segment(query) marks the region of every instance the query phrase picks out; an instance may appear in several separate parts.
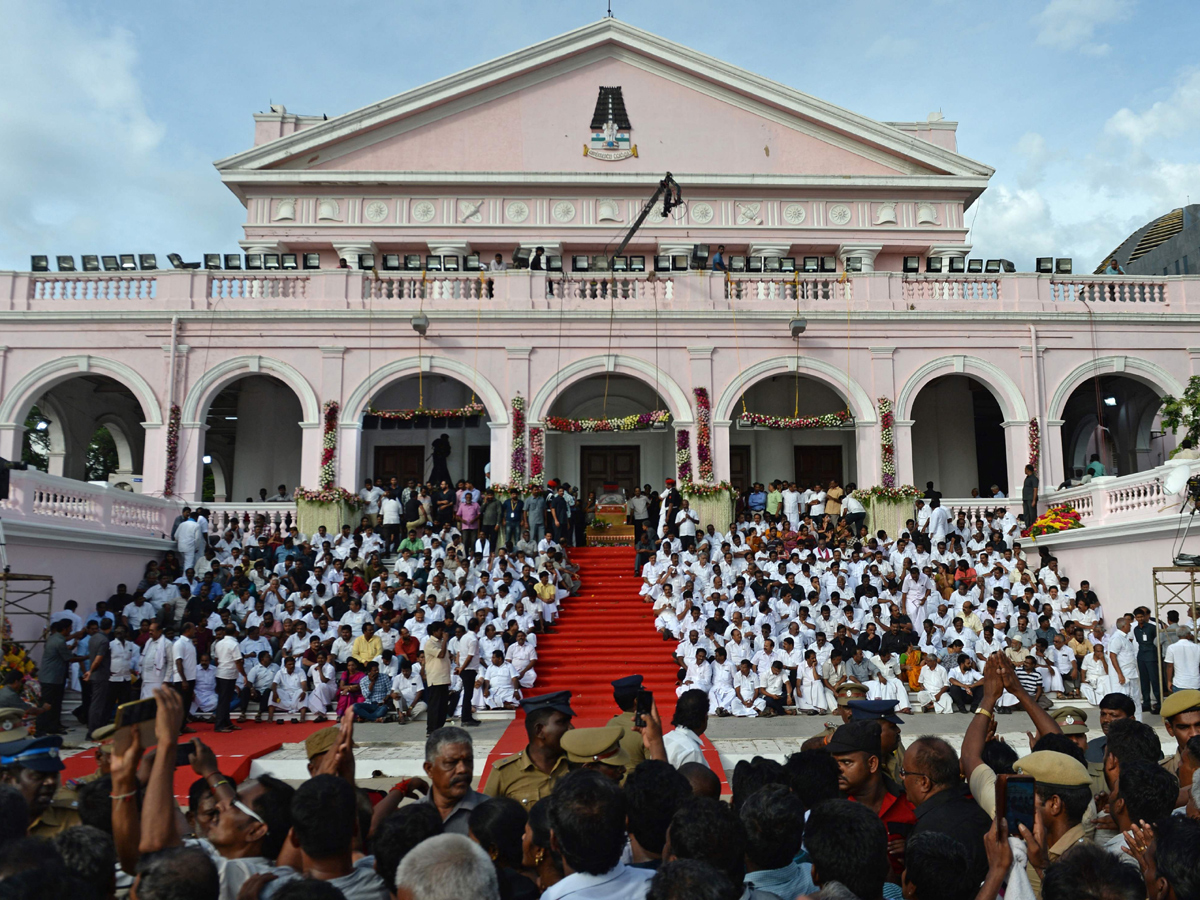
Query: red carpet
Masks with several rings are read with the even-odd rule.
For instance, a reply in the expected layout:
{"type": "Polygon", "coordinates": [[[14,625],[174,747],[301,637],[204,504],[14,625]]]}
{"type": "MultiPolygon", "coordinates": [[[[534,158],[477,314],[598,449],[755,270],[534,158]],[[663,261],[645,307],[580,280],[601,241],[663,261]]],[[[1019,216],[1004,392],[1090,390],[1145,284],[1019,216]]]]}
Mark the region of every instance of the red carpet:
{"type": "MultiPolygon", "coordinates": [[[[613,702],[611,680],[628,675],[642,674],[645,688],[651,691],[667,732],[675,705],[676,667],[670,657],[675,645],[663,641],[654,628],[655,613],[639,594],[642,579],[634,572],[635,550],[627,547],[588,547],[571,549],[571,560],[580,567],[581,591],[563,604],[554,634],[539,636],[536,685],[528,694],[535,695],[570,690],[575,727],[601,726],[620,711],[613,702]]],[[[484,782],[495,760],[525,748],[524,716],[519,713],[496,745],[482,770],[484,782]]],[[[725,776],[715,749],[705,737],[705,756],[724,784],[725,776]]]]}
{"type": "MultiPolygon", "coordinates": [[[[284,743],[301,743],[313,732],[331,724],[310,722],[293,725],[289,723],[281,725],[249,722],[242,724],[240,731],[220,734],[215,733],[211,724],[195,722],[192,726],[197,735],[182,735],[180,739],[198,737],[215,752],[220,762],[221,771],[240,782],[249,776],[252,760],[278,750],[284,743]]],[[[66,768],[62,775],[64,781],[90,774],[96,770],[94,750],[87,750],[63,760],[66,768]]],[[[177,799],[186,806],[188,789],[197,777],[189,765],[176,769],[174,788],[177,799]]]]}

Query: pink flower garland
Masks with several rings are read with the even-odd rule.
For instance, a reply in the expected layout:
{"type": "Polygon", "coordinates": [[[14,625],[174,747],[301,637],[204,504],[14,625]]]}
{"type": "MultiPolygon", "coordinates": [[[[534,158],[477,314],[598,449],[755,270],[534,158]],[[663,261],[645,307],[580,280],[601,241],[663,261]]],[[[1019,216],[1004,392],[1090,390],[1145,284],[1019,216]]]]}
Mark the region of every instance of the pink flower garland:
{"type": "Polygon", "coordinates": [[[163,495],[169,497],[174,495],[174,491],[177,472],[177,462],[181,416],[180,405],[172,404],[169,415],[167,434],[167,456],[163,495]]]}
{"type": "Polygon", "coordinates": [[[511,400],[513,429],[510,486],[515,490],[522,489],[526,481],[526,432],[525,399],[519,393],[511,400]]]}
{"type": "Polygon", "coordinates": [[[686,485],[692,482],[692,466],[690,446],[690,432],[685,429],[677,430],[677,476],[680,482],[686,485]]]}
{"type": "Polygon", "coordinates": [[[1029,465],[1037,472],[1040,456],[1040,432],[1038,423],[1036,417],[1030,420],[1028,426],[1029,465]]]}
{"type": "Polygon", "coordinates": [[[529,482],[530,486],[542,487],[544,483],[544,429],[532,426],[529,430],[530,456],[530,477],[529,482]]]}
{"type": "Polygon", "coordinates": [[[881,436],[882,464],[882,486],[886,488],[894,488],[896,484],[896,470],[894,436],[894,416],[892,402],[887,398],[878,398],[878,409],[882,431],[881,436]]]}
{"type": "Polygon", "coordinates": [[[340,406],[337,401],[329,400],[324,405],[324,423],[323,428],[321,465],[319,475],[319,490],[325,491],[333,488],[336,480],[336,458],[338,417],[340,406]]]}
{"type": "Polygon", "coordinates": [[[695,388],[694,393],[697,405],[697,424],[698,428],[697,445],[698,474],[701,482],[712,482],[714,478],[714,473],[711,448],[711,406],[708,392],[706,388],[695,388]]]}

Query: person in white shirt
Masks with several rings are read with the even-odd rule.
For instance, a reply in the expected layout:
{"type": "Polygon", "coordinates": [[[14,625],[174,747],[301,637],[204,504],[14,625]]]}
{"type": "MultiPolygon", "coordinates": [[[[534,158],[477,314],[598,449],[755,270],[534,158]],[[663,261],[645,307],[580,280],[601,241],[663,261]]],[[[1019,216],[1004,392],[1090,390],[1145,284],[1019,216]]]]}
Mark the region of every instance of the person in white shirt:
{"type": "Polygon", "coordinates": [[[757,717],[766,707],[765,701],[760,696],[759,680],[751,668],[750,659],[743,658],[739,664],[738,669],[733,678],[733,686],[735,694],[735,698],[731,706],[732,715],[736,717],[757,717]]]}
{"type": "Polygon", "coordinates": [[[684,551],[690,551],[695,544],[695,538],[699,518],[695,511],[690,508],[688,500],[683,498],[680,511],[675,515],[675,520],[681,545],[684,551]]]}
{"type": "Polygon", "coordinates": [[[1166,686],[1168,691],[1176,691],[1188,689],[1200,689],[1200,648],[1191,629],[1186,626],[1179,626],[1179,639],[1168,647],[1163,658],[1166,665],[1166,686]]]}
{"type": "Polygon", "coordinates": [[[189,517],[178,525],[175,532],[176,547],[180,558],[180,568],[185,571],[194,567],[197,556],[201,553],[204,545],[205,536],[202,531],[196,512],[192,512],[189,517]]]}
{"type": "Polygon", "coordinates": [[[284,660],[284,667],[276,673],[272,686],[270,706],[268,721],[274,721],[275,710],[279,710],[284,714],[291,716],[293,723],[297,721],[295,717],[298,711],[302,722],[306,720],[308,709],[304,702],[306,697],[306,685],[303,673],[297,669],[295,657],[287,656],[284,660]]]}
{"type": "Polygon", "coordinates": [[[897,712],[908,714],[912,712],[907,691],[899,676],[901,669],[899,657],[889,651],[883,650],[869,661],[879,669],[879,675],[868,685],[867,700],[897,700],[897,712]]]}
{"type": "Polygon", "coordinates": [[[235,729],[230,719],[230,708],[238,676],[246,677],[240,646],[235,636],[226,632],[225,628],[219,626],[215,631],[216,640],[212,647],[212,653],[217,669],[216,675],[218,699],[214,717],[215,726],[214,731],[222,733],[229,732],[235,729]]]}
{"type": "Polygon", "coordinates": [[[480,644],[478,636],[479,619],[470,619],[466,625],[467,631],[458,642],[456,650],[457,657],[454,672],[462,680],[462,688],[460,692],[461,710],[461,721],[464,726],[473,726],[480,723],[474,715],[475,682],[481,669],[480,644]]]}
{"type": "Polygon", "coordinates": [[[1103,644],[1097,642],[1093,647],[1093,653],[1083,661],[1081,675],[1082,679],[1081,692],[1086,700],[1094,706],[1098,706],[1103,697],[1112,692],[1109,665],[1106,651],[1103,644]]]}
{"type": "Polygon", "coordinates": [[[707,767],[708,763],[703,754],[701,738],[707,727],[709,706],[709,695],[702,690],[694,689],[684,692],[678,699],[672,719],[673,730],[662,736],[668,762],[677,769],[686,763],[697,763],[707,767]]]}
{"type": "Polygon", "coordinates": [[[379,504],[384,492],[379,486],[374,485],[372,479],[368,478],[364,480],[364,486],[359,492],[359,496],[365,505],[362,511],[363,514],[370,517],[369,521],[374,525],[379,524],[378,517],[380,510],[379,504]]]}
{"type": "Polygon", "coordinates": [[[160,624],[153,620],[150,625],[150,640],[146,642],[143,650],[141,699],[146,699],[153,696],[153,691],[170,679],[174,670],[173,659],[173,645],[162,632],[160,624]]]}
{"type": "MultiPolygon", "coordinates": [[[[174,642],[172,647],[173,661],[171,676],[169,680],[181,695],[185,710],[189,708],[195,692],[195,684],[197,676],[197,651],[192,637],[196,628],[192,622],[185,622],[181,630],[181,635],[174,642]]],[[[183,733],[187,733],[191,730],[184,725],[183,733]]]]}
{"type": "Polygon", "coordinates": [[[1131,631],[1132,616],[1122,616],[1117,619],[1116,630],[1112,635],[1107,649],[1110,665],[1110,688],[1112,692],[1126,694],[1134,701],[1137,721],[1142,721],[1140,676],[1137,664],[1137,646],[1131,631]]]}
{"type": "Polygon", "coordinates": [[[940,714],[949,714],[953,712],[953,698],[950,693],[949,674],[939,663],[935,655],[927,655],[919,677],[919,682],[922,688],[918,693],[918,702],[925,711],[933,711],[940,714]]]}
{"type": "Polygon", "coordinates": [[[311,687],[307,699],[308,709],[314,713],[315,720],[322,722],[327,720],[327,714],[331,706],[336,702],[338,694],[337,672],[326,653],[318,652],[316,661],[309,669],[311,687]]]}
{"type": "Polygon", "coordinates": [[[194,698],[189,711],[192,716],[210,715],[215,709],[218,697],[216,691],[216,671],[208,654],[203,654],[195,671],[194,692],[194,698]]]}
{"type": "Polygon", "coordinates": [[[516,673],[511,663],[507,662],[502,651],[498,649],[492,652],[491,663],[487,667],[481,682],[481,692],[486,707],[490,709],[515,709],[519,707],[520,688],[516,673]]]}
{"type": "Polygon", "coordinates": [[[524,631],[518,631],[516,642],[510,645],[505,655],[507,661],[512,664],[520,684],[524,689],[532,688],[536,680],[536,673],[533,666],[537,659],[537,653],[534,645],[528,643],[527,636],[524,631]]]}
{"type": "Polygon", "coordinates": [[[401,660],[399,674],[393,678],[391,699],[396,703],[400,724],[416,720],[427,712],[427,705],[423,698],[424,684],[420,667],[412,665],[406,657],[401,660]]]}

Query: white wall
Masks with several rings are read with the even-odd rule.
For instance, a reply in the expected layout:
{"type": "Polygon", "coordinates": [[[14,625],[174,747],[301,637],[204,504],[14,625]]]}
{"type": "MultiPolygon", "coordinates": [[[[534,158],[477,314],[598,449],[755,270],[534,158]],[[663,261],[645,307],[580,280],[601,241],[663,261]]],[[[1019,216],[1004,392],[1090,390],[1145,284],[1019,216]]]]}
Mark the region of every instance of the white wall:
{"type": "Polygon", "coordinates": [[[240,501],[249,497],[258,498],[260,488],[266,488],[269,495],[275,495],[278,484],[286,484],[289,492],[300,483],[302,435],[300,425],[302,411],[299,401],[291,389],[275,379],[251,375],[239,382],[237,430],[235,440],[231,500],[240,501]]]}
{"type": "Polygon", "coordinates": [[[951,377],[934,380],[920,391],[913,405],[912,448],[915,485],[923,485],[929,481],[934,482],[936,489],[951,497],[966,497],[979,485],[973,401],[967,377],[951,377]]]}

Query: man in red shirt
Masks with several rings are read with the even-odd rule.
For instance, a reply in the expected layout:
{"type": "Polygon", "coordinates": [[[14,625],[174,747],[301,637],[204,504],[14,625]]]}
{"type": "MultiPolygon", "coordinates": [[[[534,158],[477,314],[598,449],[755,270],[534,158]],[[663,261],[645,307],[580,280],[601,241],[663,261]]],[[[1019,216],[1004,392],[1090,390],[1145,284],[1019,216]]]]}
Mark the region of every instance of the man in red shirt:
{"type": "Polygon", "coordinates": [[[904,844],[916,821],[914,807],[903,794],[898,795],[891,792],[885,783],[882,762],[882,729],[879,720],[856,720],[840,726],[830,739],[827,748],[837,764],[839,790],[846,799],[863,804],[874,812],[887,828],[889,858],[893,871],[898,874],[904,869],[903,857],[904,844]]]}

